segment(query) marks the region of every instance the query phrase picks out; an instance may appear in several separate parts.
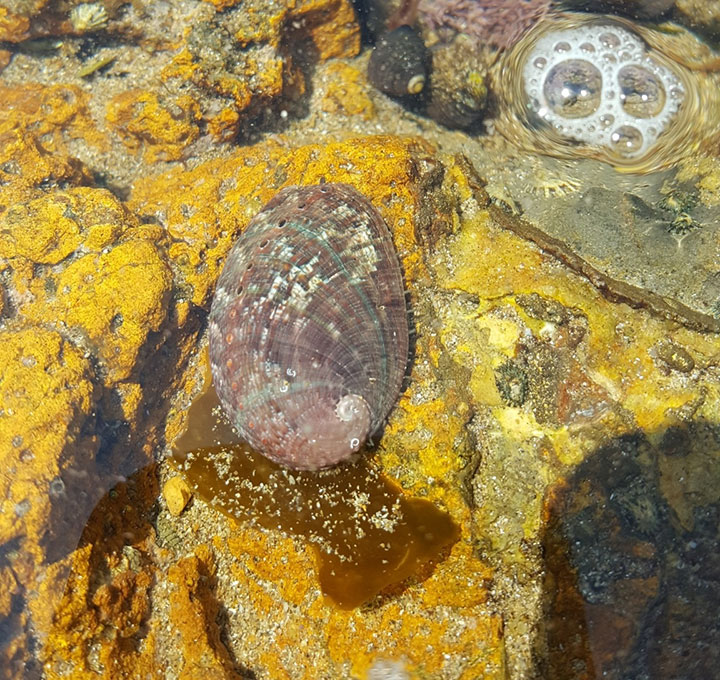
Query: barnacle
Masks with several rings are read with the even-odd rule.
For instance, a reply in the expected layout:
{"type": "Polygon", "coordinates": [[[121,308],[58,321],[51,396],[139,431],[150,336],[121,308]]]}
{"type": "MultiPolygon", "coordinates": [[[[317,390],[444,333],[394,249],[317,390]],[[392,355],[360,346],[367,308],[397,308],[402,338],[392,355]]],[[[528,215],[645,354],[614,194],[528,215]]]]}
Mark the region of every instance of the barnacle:
{"type": "Polygon", "coordinates": [[[698,201],[698,197],[694,194],[686,191],[674,190],[670,190],[662,200],[658,204],[661,209],[677,214],[687,212],[697,205],[698,201]]]}
{"type": "Polygon", "coordinates": [[[668,230],[671,234],[684,235],[700,227],[700,226],[687,212],[679,212],[669,225],[668,230]]]}
{"type": "Polygon", "coordinates": [[[671,190],[666,195],[658,204],[661,209],[672,214],[672,220],[668,227],[668,231],[673,234],[682,236],[702,226],[690,215],[690,211],[694,208],[698,201],[697,195],[689,192],[678,190],[671,190]]]}
{"type": "Polygon", "coordinates": [[[521,406],[526,400],[528,391],[528,377],[524,368],[520,362],[514,359],[509,359],[495,370],[495,382],[500,396],[504,403],[510,406],[517,407],[521,406]]]}
{"type": "Polygon", "coordinates": [[[74,30],[79,33],[89,32],[103,29],[107,25],[109,17],[103,3],[83,3],[76,6],[70,11],[69,18],[74,30]]]}
{"type": "Polygon", "coordinates": [[[530,185],[530,189],[534,194],[543,196],[547,198],[554,196],[563,196],[578,191],[582,185],[579,180],[569,175],[564,176],[551,174],[541,166],[535,172],[530,185]]]}

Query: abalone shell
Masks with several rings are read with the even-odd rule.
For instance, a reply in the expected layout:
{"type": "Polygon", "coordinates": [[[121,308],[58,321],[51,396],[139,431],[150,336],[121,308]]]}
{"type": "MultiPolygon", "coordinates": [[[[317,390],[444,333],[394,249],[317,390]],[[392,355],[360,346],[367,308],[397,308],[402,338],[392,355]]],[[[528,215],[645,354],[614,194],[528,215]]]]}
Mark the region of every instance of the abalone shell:
{"type": "Polygon", "coordinates": [[[348,184],[323,184],[282,189],[253,219],[230,252],[218,282],[209,317],[210,360],[214,384],[220,400],[234,426],[249,444],[272,460],[296,469],[320,469],[350,458],[382,424],[398,397],[407,364],[409,335],[402,272],[387,225],[369,201],[348,184]]]}

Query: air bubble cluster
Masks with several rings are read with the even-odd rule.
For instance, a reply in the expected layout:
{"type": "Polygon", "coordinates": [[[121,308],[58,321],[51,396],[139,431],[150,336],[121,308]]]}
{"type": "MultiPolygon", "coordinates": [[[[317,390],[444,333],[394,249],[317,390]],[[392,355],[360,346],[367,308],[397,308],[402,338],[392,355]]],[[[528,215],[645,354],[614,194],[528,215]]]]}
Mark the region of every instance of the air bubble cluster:
{"type": "Polygon", "coordinates": [[[604,148],[614,155],[629,158],[643,156],[669,126],[682,104],[685,94],[682,84],[672,71],[652,58],[638,36],[618,25],[594,23],[551,32],[539,38],[525,60],[523,68],[524,88],[528,109],[534,117],[550,125],[563,137],[590,145],[604,148]]]}

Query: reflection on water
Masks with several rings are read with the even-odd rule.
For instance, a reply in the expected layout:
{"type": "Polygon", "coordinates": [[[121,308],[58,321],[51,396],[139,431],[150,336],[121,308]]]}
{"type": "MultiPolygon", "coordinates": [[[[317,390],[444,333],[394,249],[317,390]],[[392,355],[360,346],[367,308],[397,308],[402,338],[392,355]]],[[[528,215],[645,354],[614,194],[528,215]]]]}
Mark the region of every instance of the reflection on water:
{"type": "Polygon", "coordinates": [[[704,42],[679,26],[666,29],[613,17],[582,13],[550,14],[515,46],[502,54],[495,77],[496,87],[503,102],[497,128],[515,143],[519,143],[529,152],[571,158],[596,157],[623,172],[646,173],[670,166],[695,153],[700,146],[713,144],[720,132],[720,99],[717,92],[717,57],[704,42]]]}
{"type": "Polygon", "coordinates": [[[543,541],[547,571],[545,582],[547,609],[543,636],[538,647],[547,678],[605,678],[623,680],[670,678],[698,679],[715,677],[720,659],[720,517],[720,430],[713,424],[700,422],[662,432],[654,446],[641,434],[623,437],[598,451],[578,467],[566,484],[553,490],[548,500],[549,519],[543,541]]]}

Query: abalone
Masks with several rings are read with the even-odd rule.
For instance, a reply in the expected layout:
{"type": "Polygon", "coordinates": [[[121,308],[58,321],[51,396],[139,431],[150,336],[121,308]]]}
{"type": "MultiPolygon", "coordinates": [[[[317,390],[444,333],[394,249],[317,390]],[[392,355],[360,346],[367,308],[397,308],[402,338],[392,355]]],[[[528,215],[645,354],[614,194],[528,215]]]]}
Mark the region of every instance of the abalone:
{"type": "Polygon", "coordinates": [[[218,396],[233,425],[251,446],[278,463],[297,469],[327,468],[351,457],[382,424],[397,399],[404,377],[408,354],[409,331],[402,273],[389,229],[373,205],[354,188],[340,183],[284,188],[253,219],[230,252],[218,282],[209,318],[209,348],[213,379],[218,396]]]}

